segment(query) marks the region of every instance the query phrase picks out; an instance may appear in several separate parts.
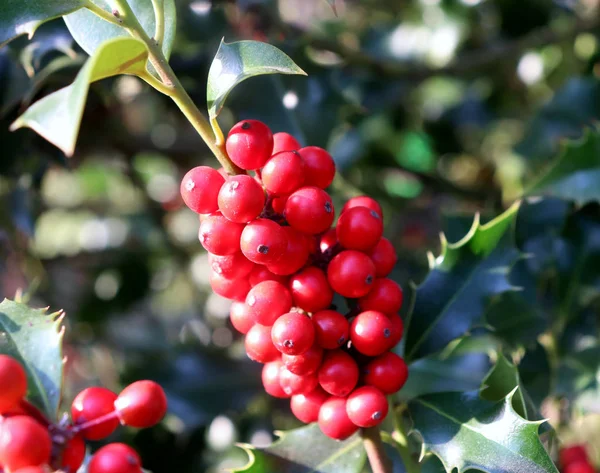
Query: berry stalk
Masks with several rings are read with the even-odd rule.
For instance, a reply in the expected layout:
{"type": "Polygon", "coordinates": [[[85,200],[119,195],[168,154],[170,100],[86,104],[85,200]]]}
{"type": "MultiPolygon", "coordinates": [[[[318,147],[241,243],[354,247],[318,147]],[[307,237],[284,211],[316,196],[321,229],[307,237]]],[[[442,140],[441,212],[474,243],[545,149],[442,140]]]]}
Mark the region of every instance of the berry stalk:
{"type": "Polygon", "coordinates": [[[392,463],[385,453],[379,427],[372,427],[370,428],[365,428],[361,429],[361,435],[363,439],[363,442],[373,473],[392,473],[392,463]]]}

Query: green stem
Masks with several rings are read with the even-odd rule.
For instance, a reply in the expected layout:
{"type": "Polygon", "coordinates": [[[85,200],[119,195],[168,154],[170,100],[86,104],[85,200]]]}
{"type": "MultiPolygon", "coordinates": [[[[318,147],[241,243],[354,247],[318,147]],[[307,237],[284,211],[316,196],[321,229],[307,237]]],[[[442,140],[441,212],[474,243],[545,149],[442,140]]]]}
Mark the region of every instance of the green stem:
{"type": "Polygon", "coordinates": [[[104,20],[115,25],[122,26],[122,20],[116,17],[112,13],[105,10],[98,6],[90,0],[85,1],[85,8],[89,10],[104,20]]]}
{"type": "Polygon", "coordinates": [[[361,429],[361,435],[363,439],[363,442],[371,468],[374,473],[392,473],[392,463],[385,453],[380,431],[378,427],[372,427],[370,428],[365,428],[361,429]]]}
{"type": "Polygon", "coordinates": [[[159,47],[162,47],[164,39],[165,28],[164,5],[164,0],[152,0],[153,8],[154,8],[155,20],[156,25],[154,39],[159,47]]]}
{"type": "MultiPolygon", "coordinates": [[[[415,461],[409,447],[408,438],[403,421],[401,417],[406,408],[406,404],[399,405],[401,406],[396,407],[393,413],[394,431],[392,437],[395,442],[398,451],[405,467],[406,473],[420,473],[421,469],[419,463],[415,461]]],[[[389,405],[393,405],[391,401],[389,405]]]]}
{"type": "MultiPolygon", "coordinates": [[[[157,89],[167,95],[173,100],[207,145],[229,175],[246,173],[231,161],[226,152],[224,143],[218,143],[210,124],[194,103],[185,90],[169,64],[159,45],[148,36],[126,0],[112,0],[115,5],[120,17],[123,22],[122,26],[134,37],[144,42],[148,49],[150,62],[163,82],[157,89]]],[[[150,83],[148,77],[141,77],[150,83]]]]}

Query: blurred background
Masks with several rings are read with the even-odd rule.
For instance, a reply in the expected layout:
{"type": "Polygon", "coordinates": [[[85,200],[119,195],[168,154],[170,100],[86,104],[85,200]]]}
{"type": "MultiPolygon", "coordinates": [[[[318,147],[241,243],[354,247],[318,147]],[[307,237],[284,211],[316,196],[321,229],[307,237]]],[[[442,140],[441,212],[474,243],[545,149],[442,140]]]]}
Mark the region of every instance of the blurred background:
{"type": "MultiPolygon", "coordinates": [[[[336,202],[364,192],[383,201],[387,233],[400,254],[394,278],[405,286],[427,274],[427,251],[439,252],[439,234],[444,228],[450,241],[457,241],[469,226],[474,212],[495,216],[522,192],[524,183],[555,157],[562,138],[580,136],[584,125],[595,123],[600,116],[598,25],[600,21],[599,0],[250,0],[228,1],[178,0],[178,33],[171,64],[200,108],[205,109],[206,76],[221,38],[265,40],[286,51],[310,76],[306,77],[270,76],[250,79],[235,90],[219,118],[225,132],[240,118],[263,119],[275,131],[289,131],[304,144],[325,147],[333,154],[341,174],[331,189],[336,202]]],[[[172,103],[134,77],[121,77],[92,84],[75,156],[70,159],[28,129],[9,133],[9,124],[36,98],[71,83],[86,56],[72,40],[61,20],[43,26],[30,43],[22,37],[0,51],[0,297],[13,297],[20,288],[32,295],[32,304],[67,311],[68,387],[64,406],[82,387],[97,383],[116,390],[136,378],[159,380],[168,393],[171,411],[162,425],[145,431],[122,430],[111,439],[126,438],[140,450],[146,467],[155,473],[215,472],[245,464],[248,456],[233,443],[269,444],[274,431],[298,426],[285,403],[266,397],[260,386],[260,367],[246,359],[241,338],[228,322],[228,302],[209,291],[207,255],[197,240],[198,217],[182,205],[179,195],[179,180],[191,166],[218,163],[172,103]]]]}

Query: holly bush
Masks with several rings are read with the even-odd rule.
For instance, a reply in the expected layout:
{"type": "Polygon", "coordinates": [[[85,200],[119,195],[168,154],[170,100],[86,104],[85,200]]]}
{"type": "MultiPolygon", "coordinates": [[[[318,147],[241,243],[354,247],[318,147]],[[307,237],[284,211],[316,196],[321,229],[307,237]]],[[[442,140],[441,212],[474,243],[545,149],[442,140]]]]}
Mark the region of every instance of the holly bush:
{"type": "Polygon", "coordinates": [[[170,0],[4,0],[0,9],[0,242],[0,385],[0,471],[7,473],[79,472],[106,473],[185,472],[388,472],[589,473],[600,463],[598,408],[600,281],[600,92],[598,80],[598,2],[551,3],[534,0],[389,1],[311,0],[202,1],[170,0]]]}

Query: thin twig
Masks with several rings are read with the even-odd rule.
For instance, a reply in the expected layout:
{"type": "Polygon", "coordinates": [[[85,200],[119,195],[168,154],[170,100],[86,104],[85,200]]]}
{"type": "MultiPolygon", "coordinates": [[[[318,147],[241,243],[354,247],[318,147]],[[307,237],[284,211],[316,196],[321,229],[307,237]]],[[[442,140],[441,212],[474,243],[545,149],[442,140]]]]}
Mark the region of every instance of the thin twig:
{"type": "Polygon", "coordinates": [[[379,427],[372,427],[370,428],[365,428],[361,430],[361,435],[363,439],[363,442],[371,468],[374,473],[392,473],[392,463],[385,452],[380,432],[379,427]]]}

